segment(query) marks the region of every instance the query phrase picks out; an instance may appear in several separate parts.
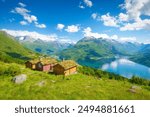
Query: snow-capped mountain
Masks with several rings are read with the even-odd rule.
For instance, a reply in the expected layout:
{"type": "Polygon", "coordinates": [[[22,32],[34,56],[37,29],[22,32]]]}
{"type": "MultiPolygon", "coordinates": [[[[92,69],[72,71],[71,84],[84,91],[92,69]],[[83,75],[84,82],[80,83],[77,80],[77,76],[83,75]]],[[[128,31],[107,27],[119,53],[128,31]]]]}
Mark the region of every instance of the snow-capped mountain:
{"type": "Polygon", "coordinates": [[[8,34],[12,36],[26,47],[27,47],[27,48],[40,53],[45,54],[53,54],[57,52],[70,47],[74,45],[75,43],[76,42],[66,39],[59,39],[59,37],[58,36],[54,34],[50,35],[46,35],[40,34],[36,32],[21,31],[17,31],[4,29],[2,30],[4,31],[8,34]]]}

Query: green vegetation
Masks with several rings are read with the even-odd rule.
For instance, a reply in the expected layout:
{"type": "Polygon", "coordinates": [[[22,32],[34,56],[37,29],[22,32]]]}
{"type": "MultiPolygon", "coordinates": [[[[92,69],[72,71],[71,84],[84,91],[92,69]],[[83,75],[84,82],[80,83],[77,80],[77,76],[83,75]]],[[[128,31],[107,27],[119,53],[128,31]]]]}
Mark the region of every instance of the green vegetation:
{"type": "Polygon", "coordinates": [[[35,55],[36,57],[36,54],[25,48],[18,42],[12,37],[6,34],[5,32],[1,31],[0,32],[0,60],[6,62],[13,62],[20,63],[24,63],[24,61],[34,57],[35,55]]]}
{"type": "Polygon", "coordinates": [[[133,76],[130,80],[129,78],[129,82],[141,85],[150,86],[150,80],[143,79],[139,77],[135,76],[133,76]]]}
{"type": "Polygon", "coordinates": [[[14,64],[11,64],[11,66],[6,66],[3,64],[1,65],[0,66],[0,75],[9,76],[14,76],[20,74],[21,72],[20,67],[19,69],[18,65],[14,64]]]}
{"type": "Polygon", "coordinates": [[[82,67],[80,67],[78,68],[80,73],[87,75],[88,75],[98,78],[98,79],[103,78],[112,79],[116,80],[120,80],[125,81],[126,80],[127,82],[128,79],[119,75],[118,75],[111,73],[96,69],[84,66],[82,67]]]}
{"type": "Polygon", "coordinates": [[[140,46],[132,43],[119,43],[119,42],[114,40],[112,41],[104,39],[97,39],[90,37],[92,38],[83,38],[83,39],[79,41],[72,47],[64,50],[58,54],[59,57],[63,59],[71,59],[76,61],[80,64],[86,66],[92,67],[95,68],[100,68],[98,67],[108,62],[115,60],[115,56],[117,55],[122,56],[130,56],[132,55],[139,50],[140,46]]]}
{"type": "Polygon", "coordinates": [[[131,60],[136,62],[150,67],[150,44],[148,44],[148,45],[143,47],[140,51],[131,57],[131,60]]]}
{"type": "MultiPolygon", "coordinates": [[[[62,76],[58,76],[37,71],[35,71],[25,68],[25,66],[17,63],[23,63],[27,60],[36,56],[36,54],[25,48],[19,43],[11,37],[4,32],[0,32],[0,44],[1,42],[0,51],[0,99],[64,99],[68,100],[71,99],[75,100],[80,99],[150,99],[150,81],[139,78],[134,76],[132,79],[127,79],[121,76],[106,72],[100,70],[94,69],[87,67],[81,67],[83,66],[78,67],[78,74],[71,75],[66,77],[62,76]],[[23,74],[27,75],[27,80],[21,84],[15,84],[12,80],[13,76],[23,74]],[[136,87],[140,88],[134,89],[136,87]]],[[[114,56],[115,50],[106,44],[108,43],[103,43],[101,50],[99,51],[95,46],[99,47],[100,42],[97,46],[88,42],[86,44],[81,42],[76,48],[75,51],[65,50],[65,56],[81,62],[87,60],[89,60],[87,64],[89,65],[89,61],[93,60],[97,60],[101,59],[104,55],[109,59],[114,56]],[[87,48],[90,47],[90,49],[87,48]]]]}
{"type": "Polygon", "coordinates": [[[21,41],[20,42],[27,48],[35,52],[42,53],[40,54],[53,55],[51,54],[55,55],[55,53],[71,46],[71,44],[64,44],[59,42],[53,41],[48,41],[50,42],[39,40],[41,39],[35,40],[29,37],[28,36],[25,40],[21,41]]]}
{"type": "Polygon", "coordinates": [[[116,76],[113,76],[109,77],[110,73],[104,72],[100,70],[93,69],[85,67],[79,67],[79,73],[77,74],[68,76],[63,79],[63,76],[56,76],[51,74],[47,74],[42,72],[34,71],[26,68],[22,65],[17,64],[13,63],[8,64],[6,63],[0,62],[0,68],[4,68],[0,72],[5,71],[12,66],[15,66],[21,70],[19,73],[26,74],[28,78],[27,79],[23,84],[16,84],[11,81],[12,77],[13,74],[9,73],[9,74],[5,73],[0,75],[0,99],[53,99],[64,99],[68,100],[71,99],[75,100],[80,99],[113,99],[111,100],[120,99],[150,99],[150,88],[149,86],[133,84],[128,81],[128,79],[121,78],[121,76],[118,80],[114,80],[116,76]],[[136,89],[136,93],[130,92],[129,90],[132,86],[136,86],[135,85],[142,88],[137,90],[136,89]],[[40,85],[41,81],[44,84],[40,85]]]}

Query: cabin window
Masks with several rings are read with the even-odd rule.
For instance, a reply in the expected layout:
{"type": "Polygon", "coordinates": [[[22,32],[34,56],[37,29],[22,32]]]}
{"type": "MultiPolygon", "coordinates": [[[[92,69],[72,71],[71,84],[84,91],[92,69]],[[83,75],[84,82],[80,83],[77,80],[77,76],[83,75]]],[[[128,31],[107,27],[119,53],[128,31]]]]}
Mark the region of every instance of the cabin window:
{"type": "Polygon", "coordinates": [[[42,68],[42,65],[40,64],[37,65],[39,66],[37,67],[42,68]]]}

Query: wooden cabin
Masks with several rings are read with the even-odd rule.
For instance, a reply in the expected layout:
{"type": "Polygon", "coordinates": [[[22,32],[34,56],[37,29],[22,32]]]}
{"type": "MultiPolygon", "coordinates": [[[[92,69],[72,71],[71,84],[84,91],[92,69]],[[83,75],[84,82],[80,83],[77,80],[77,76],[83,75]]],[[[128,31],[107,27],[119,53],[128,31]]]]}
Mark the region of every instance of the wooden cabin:
{"type": "Polygon", "coordinates": [[[32,60],[28,61],[26,63],[25,62],[26,68],[31,68],[29,69],[35,70],[36,68],[36,64],[40,61],[37,59],[32,60]]]}
{"type": "Polygon", "coordinates": [[[48,72],[52,72],[53,70],[53,66],[57,64],[57,61],[55,59],[51,58],[42,58],[36,65],[36,70],[41,71],[48,72]]]}
{"type": "Polygon", "coordinates": [[[75,74],[77,71],[77,65],[74,61],[70,60],[65,60],[67,61],[63,61],[57,64],[53,67],[53,72],[57,75],[65,75],[66,76],[71,74],[75,74]]]}

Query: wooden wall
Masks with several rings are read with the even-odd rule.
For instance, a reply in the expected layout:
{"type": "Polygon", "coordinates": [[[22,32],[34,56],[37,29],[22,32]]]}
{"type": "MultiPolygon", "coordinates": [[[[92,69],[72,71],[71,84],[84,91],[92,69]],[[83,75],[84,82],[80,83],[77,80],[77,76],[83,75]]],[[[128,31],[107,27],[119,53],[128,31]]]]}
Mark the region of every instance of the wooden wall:
{"type": "Polygon", "coordinates": [[[63,75],[67,76],[68,75],[73,74],[77,71],[77,67],[76,66],[66,70],[64,68],[58,64],[54,66],[53,72],[57,75],[63,75]]]}
{"type": "Polygon", "coordinates": [[[64,75],[64,68],[58,64],[53,67],[53,72],[57,75],[64,75]]]}

